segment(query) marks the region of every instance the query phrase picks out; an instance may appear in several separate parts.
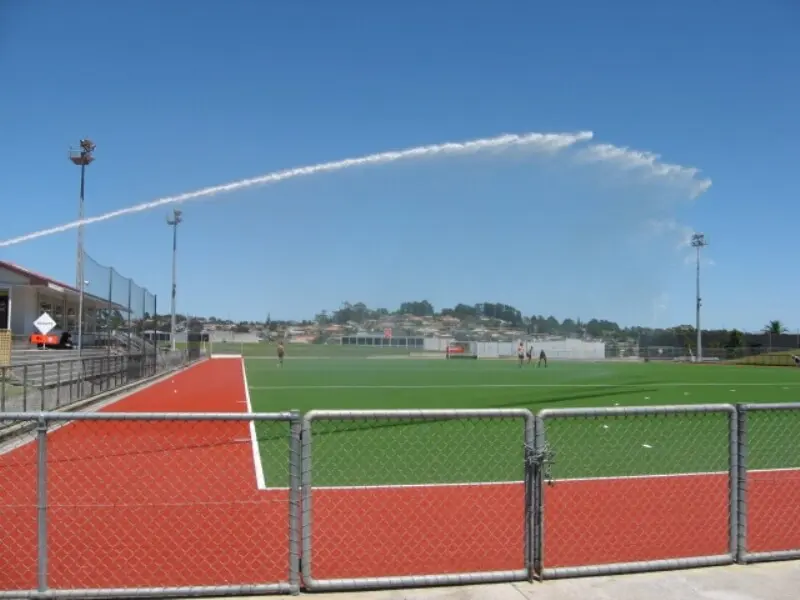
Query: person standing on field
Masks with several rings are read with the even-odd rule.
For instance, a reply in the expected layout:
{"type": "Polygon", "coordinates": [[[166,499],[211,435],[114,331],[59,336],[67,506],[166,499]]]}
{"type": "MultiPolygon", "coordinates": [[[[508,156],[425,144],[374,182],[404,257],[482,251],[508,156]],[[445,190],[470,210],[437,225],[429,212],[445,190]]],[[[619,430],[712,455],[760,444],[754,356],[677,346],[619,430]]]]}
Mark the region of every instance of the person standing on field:
{"type": "Polygon", "coordinates": [[[282,368],[284,359],[285,351],[284,347],[283,342],[279,342],[277,348],[278,365],[277,363],[278,368],[282,368]]]}
{"type": "Polygon", "coordinates": [[[544,367],[547,368],[547,358],[545,353],[544,350],[541,350],[539,355],[539,359],[537,364],[537,368],[541,366],[543,361],[544,367]]]}

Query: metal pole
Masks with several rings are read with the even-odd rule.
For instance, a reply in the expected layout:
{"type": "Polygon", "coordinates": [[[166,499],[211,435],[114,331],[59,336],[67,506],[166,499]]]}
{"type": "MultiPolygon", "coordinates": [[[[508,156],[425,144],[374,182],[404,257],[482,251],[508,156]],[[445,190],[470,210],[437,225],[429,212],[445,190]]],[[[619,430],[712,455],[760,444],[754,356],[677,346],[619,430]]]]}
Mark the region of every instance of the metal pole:
{"type": "Polygon", "coordinates": [[[80,150],[70,150],[69,157],[72,163],[81,167],[81,174],[79,208],[79,218],[81,222],[78,227],[76,278],[76,286],[79,292],[79,303],[77,319],[78,337],[77,343],[79,356],[81,355],[83,344],[83,311],[85,288],[84,265],[84,226],[82,222],[84,218],[85,180],[86,167],[94,160],[93,153],[96,146],[90,139],[81,139],[80,144],[80,150]]]}
{"type": "MultiPolygon", "coordinates": [[[[108,354],[110,357],[113,329],[112,325],[113,323],[113,312],[114,312],[112,299],[113,297],[113,287],[114,271],[113,267],[108,267],[109,281],[107,302],[108,301],[107,309],[108,316],[106,325],[107,331],[106,330],[107,339],[106,341],[108,349],[108,354]]],[[[119,343],[119,339],[115,339],[115,343],[119,343]]],[[[128,354],[130,354],[130,350],[128,347],[128,354]]]]}
{"type": "Polygon", "coordinates": [[[182,211],[173,208],[173,219],[167,219],[167,224],[173,228],[172,270],[171,312],[171,320],[170,331],[171,347],[172,351],[176,351],[176,281],[177,259],[177,227],[182,221],[182,211]]]}
{"type": "MultiPolygon", "coordinates": [[[[84,225],[81,223],[78,228],[77,267],[77,285],[79,292],[79,303],[77,319],[78,335],[78,356],[82,356],[83,338],[83,311],[85,287],[84,266],[84,225]]],[[[86,165],[85,161],[82,161],[81,166],[80,196],[79,203],[79,220],[84,220],[85,169],[86,165]]],[[[82,156],[86,153],[82,152],[82,156]]]]}
{"type": "Polygon", "coordinates": [[[177,258],[177,221],[173,221],[173,241],[172,264],[172,278],[171,301],[171,347],[173,351],[176,349],[176,342],[175,338],[176,328],[176,280],[177,258]]]}
{"type": "Polygon", "coordinates": [[[708,244],[703,233],[694,233],[691,238],[691,246],[696,249],[696,332],[697,338],[696,361],[701,362],[703,357],[702,350],[702,341],[701,318],[700,316],[702,303],[700,291],[700,250],[708,244]]]}
{"type": "Polygon", "coordinates": [[[696,315],[697,355],[697,362],[702,362],[702,344],[701,321],[701,306],[700,283],[700,248],[699,244],[696,248],[696,315]]]}
{"type": "Polygon", "coordinates": [[[47,513],[48,503],[47,493],[48,489],[47,480],[47,438],[48,424],[44,417],[40,416],[37,425],[37,592],[46,592],[48,588],[48,517],[47,513]]]}
{"type": "MultiPolygon", "coordinates": [[[[128,316],[127,326],[128,332],[127,338],[128,350],[129,355],[132,341],[132,329],[133,325],[132,318],[132,289],[133,283],[131,279],[128,279],[128,306],[127,304],[128,316]]],[[[146,347],[142,346],[143,354],[146,347]]],[[[144,345],[144,332],[142,338],[144,345]]]]}

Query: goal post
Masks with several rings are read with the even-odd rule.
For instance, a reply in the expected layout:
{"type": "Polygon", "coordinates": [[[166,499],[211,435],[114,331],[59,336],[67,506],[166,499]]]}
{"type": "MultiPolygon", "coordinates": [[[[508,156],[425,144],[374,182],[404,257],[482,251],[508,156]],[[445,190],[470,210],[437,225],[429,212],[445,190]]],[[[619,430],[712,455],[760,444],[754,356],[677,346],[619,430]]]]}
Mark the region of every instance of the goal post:
{"type": "Polygon", "coordinates": [[[477,343],[468,341],[451,341],[446,348],[446,359],[478,359],[477,343]]]}

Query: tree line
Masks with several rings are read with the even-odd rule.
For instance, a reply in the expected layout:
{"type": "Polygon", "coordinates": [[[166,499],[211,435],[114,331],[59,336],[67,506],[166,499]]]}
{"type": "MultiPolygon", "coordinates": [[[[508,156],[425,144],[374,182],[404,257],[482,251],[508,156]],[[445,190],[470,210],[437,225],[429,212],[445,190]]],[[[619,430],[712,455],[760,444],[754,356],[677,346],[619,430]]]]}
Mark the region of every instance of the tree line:
{"type": "MultiPolygon", "coordinates": [[[[480,321],[493,326],[503,325],[523,331],[528,334],[543,334],[587,337],[649,346],[684,347],[693,350],[696,346],[696,329],[691,325],[681,325],[665,328],[656,328],[637,326],[622,326],[611,320],[594,318],[584,321],[579,318],[567,318],[560,320],[552,315],[547,316],[540,314],[525,315],[515,307],[504,303],[486,302],[471,305],[462,303],[438,311],[428,300],[403,302],[395,311],[384,308],[370,308],[364,302],[351,303],[345,301],[338,310],[320,312],[315,318],[315,322],[321,325],[354,323],[361,324],[391,316],[440,317],[455,317],[464,325],[475,324],[480,321]]],[[[771,347],[800,347],[800,335],[790,334],[781,320],[772,320],[763,327],[761,331],[748,333],[735,329],[703,330],[703,344],[710,348],[771,347]]]]}

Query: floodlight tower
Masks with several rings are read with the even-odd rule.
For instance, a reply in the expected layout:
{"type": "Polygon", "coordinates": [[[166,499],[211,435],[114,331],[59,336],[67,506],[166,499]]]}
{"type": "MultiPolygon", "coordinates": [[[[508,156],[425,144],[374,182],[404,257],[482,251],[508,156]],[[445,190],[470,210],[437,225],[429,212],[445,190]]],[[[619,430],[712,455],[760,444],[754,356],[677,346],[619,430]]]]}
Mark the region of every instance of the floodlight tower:
{"type": "Polygon", "coordinates": [[[172,218],[167,217],[167,223],[173,230],[172,270],[171,312],[170,338],[171,342],[171,350],[176,351],[176,341],[175,337],[176,333],[176,268],[177,246],[177,230],[178,226],[182,221],[182,211],[174,208],[172,218]]]}
{"type": "MultiPolygon", "coordinates": [[[[76,286],[79,291],[79,303],[77,319],[78,335],[77,343],[79,356],[82,351],[83,309],[85,284],[84,277],[84,226],[81,222],[78,227],[76,271],[76,286]]],[[[81,167],[79,206],[79,221],[83,221],[84,214],[85,172],[87,167],[94,159],[93,153],[96,146],[89,138],[79,140],[79,149],[70,149],[69,156],[72,163],[81,167]]]]}
{"type": "Polygon", "coordinates": [[[700,263],[701,249],[707,246],[708,244],[703,233],[694,233],[691,238],[691,246],[696,249],[696,330],[697,338],[696,359],[697,363],[702,361],[702,342],[701,319],[701,308],[702,304],[700,292],[700,263]]]}

